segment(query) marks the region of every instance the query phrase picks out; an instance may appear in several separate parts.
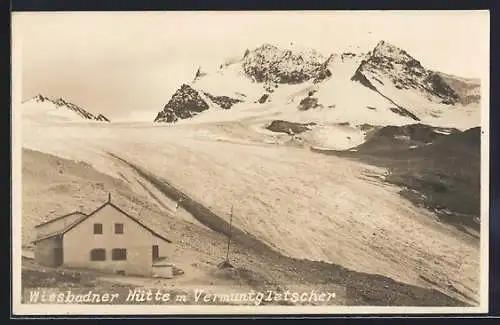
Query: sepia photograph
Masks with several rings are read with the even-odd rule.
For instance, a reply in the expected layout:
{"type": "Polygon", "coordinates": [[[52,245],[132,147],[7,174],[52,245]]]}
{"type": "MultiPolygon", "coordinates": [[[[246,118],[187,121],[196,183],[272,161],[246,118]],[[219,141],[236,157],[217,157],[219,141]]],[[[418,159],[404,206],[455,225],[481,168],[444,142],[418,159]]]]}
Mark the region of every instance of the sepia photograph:
{"type": "Polygon", "coordinates": [[[488,311],[489,107],[489,11],[210,11],[76,12],[13,12],[12,17],[12,305],[16,315],[335,314],[479,313],[488,311]]]}

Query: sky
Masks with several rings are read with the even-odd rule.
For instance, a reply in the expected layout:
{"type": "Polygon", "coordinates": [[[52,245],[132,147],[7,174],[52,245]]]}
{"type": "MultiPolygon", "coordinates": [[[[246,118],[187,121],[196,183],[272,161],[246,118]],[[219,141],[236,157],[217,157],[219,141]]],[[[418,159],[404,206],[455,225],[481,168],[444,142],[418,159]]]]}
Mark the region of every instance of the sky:
{"type": "Polygon", "coordinates": [[[182,83],[192,81],[198,66],[217,66],[227,58],[243,55],[246,49],[253,49],[266,42],[285,47],[292,43],[297,46],[313,48],[324,54],[346,51],[370,51],[381,39],[402,48],[428,68],[465,77],[482,77],[489,66],[489,15],[487,11],[413,11],[409,12],[387,11],[355,12],[350,11],[336,12],[261,12],[76,12],[12,13],[12,42],[19,50],[13,59],[22,61],[22,98],[27,99],[39,93],[51,97],[62,97],[94,113],[101,113],[113,120],[152,120],[182,83]]]}

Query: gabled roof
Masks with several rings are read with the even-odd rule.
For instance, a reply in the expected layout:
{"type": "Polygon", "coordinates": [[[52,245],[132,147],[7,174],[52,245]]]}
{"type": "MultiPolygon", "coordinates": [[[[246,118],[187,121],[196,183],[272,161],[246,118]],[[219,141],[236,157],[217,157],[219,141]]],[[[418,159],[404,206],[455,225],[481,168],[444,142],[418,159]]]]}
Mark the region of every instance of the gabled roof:
{"type": "Polygon", "coordinates": [[[82,212],[78,211],[74,211],[74,212],[69,213],[55,218],[39,224],[34,227],[37,228],[38,228],[46,225],[56,221],[61,220],[70,216],[77,214],[79,214],[83,216],[86,216],[86,214],[82,212]]]}
{"type": "MultiPolygon", "coordinates": [[[[169,243],[172,243],[172,241],[159,234],[152,229],[148,227],[138,220],[120,208],[109,201],[108,201],[89,214],[71,224],[67,227],[61,230],[40,238],[38,238],[31,243],[37,243],[44,240],[58,236],[62,236],[63,235],[72,229],[76,227],[85,220],[86,220],[99,211],[108,205],[111,206],[130,219],[151,233],[155,236],[169,243]]],[[[51,222],[63,218],[61,217],[48,221],[51,222]]],[[[66,215],[62,217],[66,217],[70,215],[66,215]]]]}

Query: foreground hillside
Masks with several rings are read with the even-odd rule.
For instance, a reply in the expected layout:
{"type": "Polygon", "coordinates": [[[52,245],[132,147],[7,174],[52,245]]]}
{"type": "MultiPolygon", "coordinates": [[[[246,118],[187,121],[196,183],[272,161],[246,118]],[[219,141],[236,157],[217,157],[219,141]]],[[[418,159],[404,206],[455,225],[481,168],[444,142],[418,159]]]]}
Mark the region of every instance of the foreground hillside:
{"type": "MultiPolygon", "coordinates": [[[[427,209],[418,207],[399,195],[399,186],[391,186],[377,179],[385,170],[358,163],[342,158],[322,155],[298,148],[265,143],[266,136],[253,130],[252,124],[242,122],[199,125],[157,126],[145,124],[66,124],[41,126],[23,130],[23,141],[25,147],[92,164],[94,168],[107,175],[128,182],[129,196],[142,196],[158,206],[172,206],[160,184],[166,181],[228,222],[230,208],[234,205],[234,226],[285,256],[333,263],[357,272],[377,274],[408,284],[436,288],[455,298],[477,304],[479,280],[479,243],[465,238],[461,232],[437,221],[427,209]],[[138,174],[129,164],[146,171],[150,177],[138,174]]],[[[184,214],[174,218],[199,223],[191,216],[184,214]]],[[[224,254],[209,253],[214,258],[224,254]]],[[[201,238],[202,246],[208,244],[201,238]]],[[[318,277],[313,271],[310,276],[318,277]]]]}
{"type": "Polygon", "coordinates": [[[140,280],[129,280],[125,277],[115,278],[86,272],[58,271],[38,268],[30,262],[24,262],[23,283],[26,288],[65,285],[70,284],[76,291],[91,288],[97,291],[112,287],[124,292],[129,288],[139,286],[161,288],[170,291],[180,291],[192,295],[192,287],[205,288],[209,292],[223,292],[229,288],[240,290],[276,290],[280,292],[287,290],[308,291],[312,289],[335,292],[336,298],[333,304],[346,305],[394,305],[415,306],[462,305],[463,303],[448,297],[438,291],[426,289],[395,282],[386,277],[351,271],[334,264],[288,258],[263,245],[257,247],[246,245],[236,235],[231,254],[231,259],[234,269],[219,270],[216,265],[224,259],[225,236],[202,225],[184,220],[154,203],[150,198],[136,194],[126,182],[101,173],[84,163],[72,161],[24,148],[23,153],[23,244],[28,250],[30,240],[34,239],[33,226],[37,223],[46,220],[49,213],[57,215],[68,211],[69,207],[80,206],[84,212],[99,205],[109,191],[113,193],[113,200],[122,207],[156,230],[165,234],[175,243],[174,264],[186,273],[175,280],[140,280]],[[84,283],[77,280],[85,278],[84,283]],[[35,200],[34,192],[38,194],[35,200]]]}

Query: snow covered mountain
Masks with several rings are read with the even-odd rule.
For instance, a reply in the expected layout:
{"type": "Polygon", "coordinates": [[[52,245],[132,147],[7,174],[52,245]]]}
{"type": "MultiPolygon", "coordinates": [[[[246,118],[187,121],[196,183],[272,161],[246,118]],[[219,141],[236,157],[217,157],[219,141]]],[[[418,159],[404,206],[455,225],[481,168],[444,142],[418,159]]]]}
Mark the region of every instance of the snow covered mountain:
{"type": "Polygon", "coordinates": [[[453,88],[449,85],[455,83],[459,78],[448,75],[446,79],[440,73],[426,69],[419,62],[404,51],[389,43],[381,41],[375,48],[369,58],[361,62],[352,79],[359,82],[390,100],[397,107],[400,114],[406,114],[417,121],[437,119],[462,105],[461,100],[464,96],[460,94],[457,87],[453,88]]]}
{"type": "Polygon", "coordinates": [[[55,99],[44,96],[39,94],[28,100],[23,103],[23,117],[34,122],[41,122],[46,120],[53,121],[69,122],[86,121],[110,122],[110,120],[102,114],[95,115],[76,105],[61,98],[55,99]]]}
{"type": "Polygon", "coordinates": [[[366,53],[334,53],[326,56],[314,50],[282,49],[270,44],[265,44],[253,50],[248,50],[238,59],[228,60],[215,69],[209,70],[200,67],[191,83],[182,85],[156,117],[154,121],[171,123],[187,119],[226,119],[231,117],[217,111],[231,109],[239,112],[231,115],[248,115],[258,109],[258,104],[265,104],[258,113],[261,117],[280,115],[282,119],[300,122],[342,123],[384,125],[402,125],[418,122],[431,125],[455,127],[464,129],[480,125],[479,112],[480,86],[478,81],[453,76],[427,69],[403,50],[382,40],[373,50],[366,53]]]}

